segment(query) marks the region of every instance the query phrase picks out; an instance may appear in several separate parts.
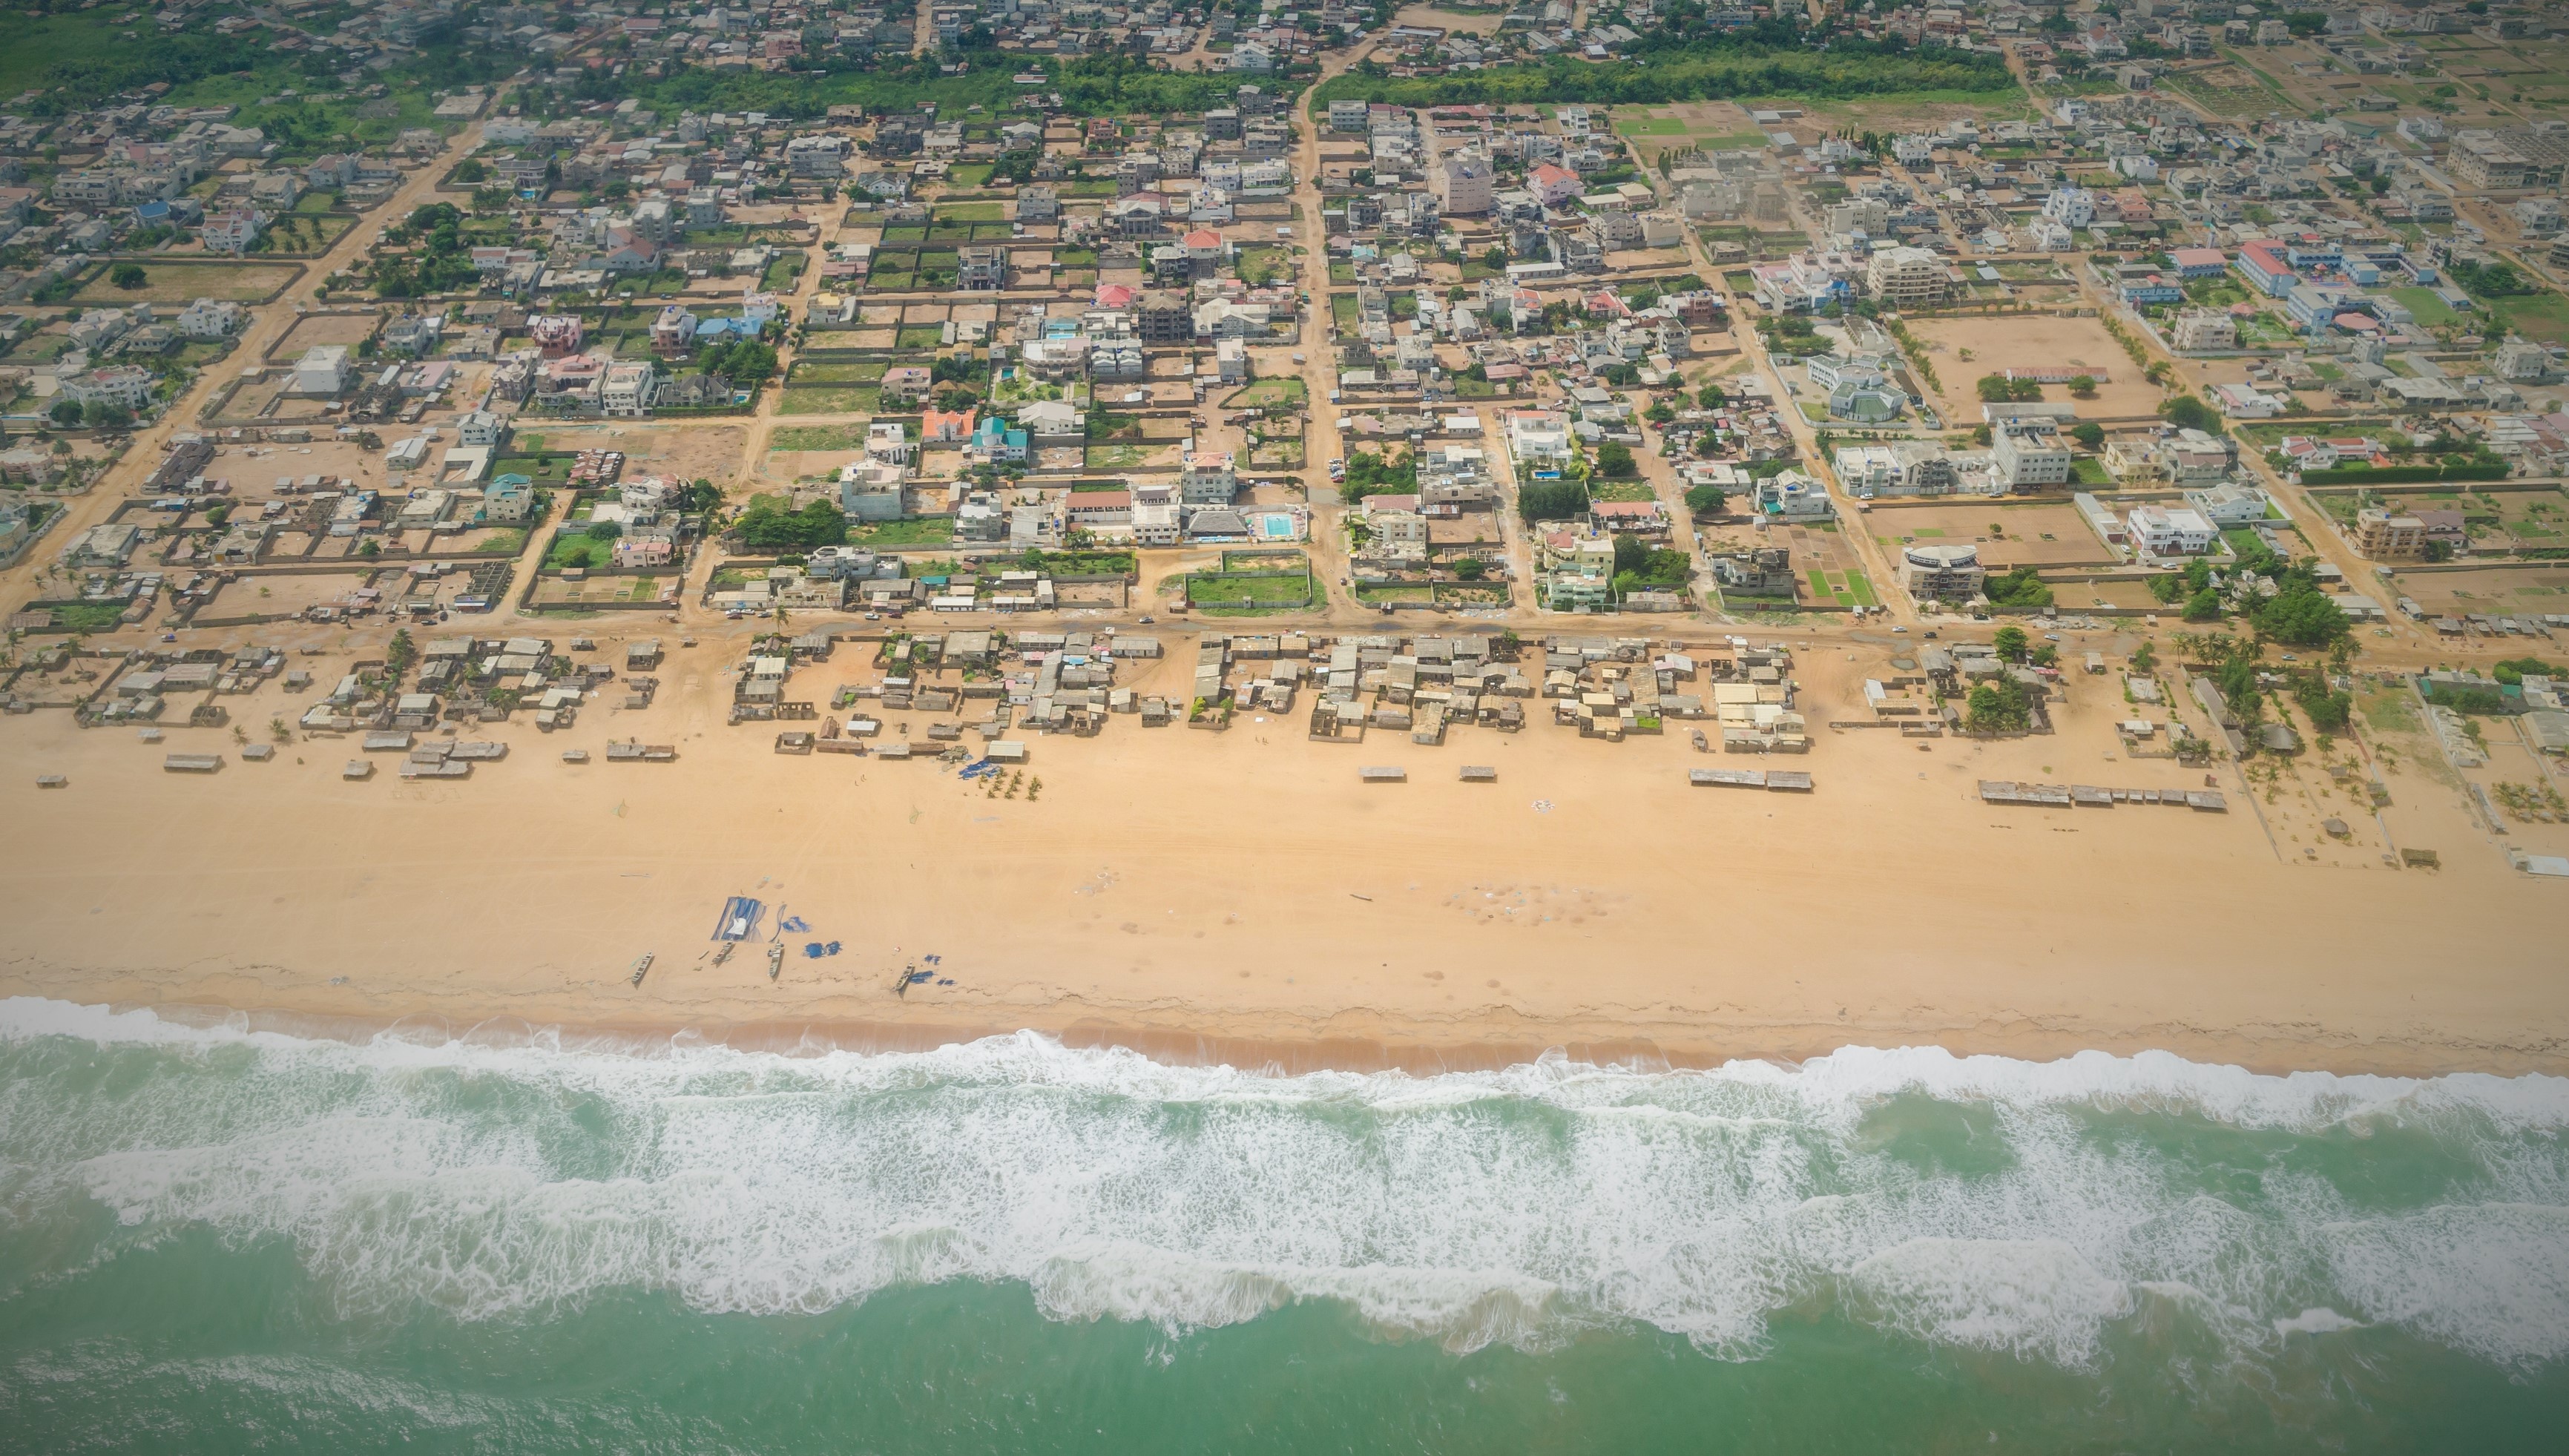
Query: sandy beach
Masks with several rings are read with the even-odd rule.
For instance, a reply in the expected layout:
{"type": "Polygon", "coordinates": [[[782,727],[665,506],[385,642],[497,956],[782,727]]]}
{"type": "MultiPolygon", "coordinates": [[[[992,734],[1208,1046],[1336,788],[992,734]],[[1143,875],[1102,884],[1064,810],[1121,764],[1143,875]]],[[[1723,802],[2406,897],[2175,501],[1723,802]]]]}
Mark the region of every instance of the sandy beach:
{"type": "MultiPolygon", "coordinates": [[[[1693,754],[1684,731],[1609,744],[1542,723],[1516,734],[1464,729],[1437,749],[1385,734],[1362,746],[1311,743],[1297,714],[1211,733],[1113,723],[1101,737],[1030,739],[1039,797],[996,798],[932,762],[775,755],[769,725],[724,726],[726,654],[712,642],[674,657],[651,709],[592,707],[575,730],[491,729],[514,753],[461,783],[342,782],[355,739],[299,741],[265,764],[243,763],[218,731],[174,728],[159,747],[49,713],[0,721],[9,840],[0,849],[0,991],[90,1001],[223,1007],[369,1028],[407,1017],[756,1040],[908,1045],[1024,1026],[1183,1060],[1429,1066],[1514,1061],[1546,1048],[1684,1064],[1918,1042],[2022,1057],[2158,1048],[2259,1067],[2419,1072],[2569,1068],[2569,990],[2556,975],[2557,897],[2485,853],[2452,854],[2441,873],[2398,872],[2359,858],[2301,866],[2267,818],[2247,812],[1997,810],[1976,798],[1979,779],[2085,779],[2139,788],[2200,786],[2203,774],[2168,761],[2095,762],[2117,704],[2074,694],[2053,737],[1985,743],[1820,731],[1811,796],[1687,788],[1686,769],[1742,762],[1693,754]],[[712,965],[714,919],[735,893],[804,921],[773,984],[759,945],[712,965]],[[678,745],[674,764],[562,764],[559,750],[632,738],[678,745]],[[191,748],[234,752],[218,776],[166,775],[162,754],[191,748]],[[1360,785],[1359,764],[1405,765],[1407,784],[1360,785]],[[896,996],[899,973],[915,962],[936,977],[896,996]],[[1496,784],[1459,783],[1463,763],[1496,766],[1496,784]],[[67,773],[70,789],[38,791],[36,772],[67,773]],[[638,989],[627,972],[643,952],[657,959],[638,989]]],[[[1806,693],[1842,703],[1878,657],[1824,645],[1799,658],[1806,693]]],[[[291,706],[272,682],[232,710],[251,725],[291,706]]],[[[812,679],[861,679],[853,645],[812,679]]]]}

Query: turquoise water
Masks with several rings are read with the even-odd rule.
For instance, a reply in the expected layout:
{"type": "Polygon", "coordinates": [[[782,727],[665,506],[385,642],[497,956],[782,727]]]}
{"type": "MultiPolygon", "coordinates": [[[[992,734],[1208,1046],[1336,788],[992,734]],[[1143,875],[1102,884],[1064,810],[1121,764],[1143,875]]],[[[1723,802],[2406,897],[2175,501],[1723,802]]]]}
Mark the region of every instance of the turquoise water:
{"type": "Polygon", "coordinates": [[[23,1000],[0,1002],[0,1450],[1276,1451],[2556,1450],[2569,1408],[2569,1083],[2555,1079],[2261,1077],[2159,1055],[2036,1063],[1855,1048],[1800,1066],[1647,1073],[1548,1060],[1490,1074],[1268,1077],[1068,1049],[1028,1034],[919,1054],[772,1056],[701,1046],[582,1051],[549,1038],[348,1044],[23,1000]]]}

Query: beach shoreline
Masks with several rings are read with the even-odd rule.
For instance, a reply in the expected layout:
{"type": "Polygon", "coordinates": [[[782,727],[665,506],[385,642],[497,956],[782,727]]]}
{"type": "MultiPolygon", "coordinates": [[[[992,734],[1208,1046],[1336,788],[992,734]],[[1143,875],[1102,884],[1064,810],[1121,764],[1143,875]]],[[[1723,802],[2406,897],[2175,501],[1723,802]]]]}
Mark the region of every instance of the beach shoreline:
{"type": "MultiPolygon", "coordinates": [[[[1986,805],[1979,782],[2078,779],[2166,791],[2204,787],[2204,767],[2112,757],[2119,700],[2092,692],[2058,705],[2053,736],[1980,740],[1837,731],[1788,763],[1815,776],[1808,795],[1689,787],[1688,771],[1742,760],[1692,752],[1682,731],[1610,743],[1544,724],[1427,747],[1392,734],[1357,746],[1310,740],[1297,717],[1246,714],[1225,733],[1138,729],[1032,736],[1023,789],[961,779],[932,761],[776,753],[764,725],[727,726],[727,685],[708,660],[681,659],[652,707],[550,735],[514,722],[472,730],[513,750],[462,781],[344,780],[357,740],[310,736],[208,776],[164,773],[165,751],[230,749],[219,730],[171,727],[162,746],[46,713],[0,720],[0,754],[29,771],[0,786],[0,992],[110,1005],[214,1006],[377,1029],[414,1016],[454,1029],[517,1023],[619,1037],[906,1049],[1022,1029],[1175,1061],[1302,1069],[1490,1068],[1546,1052],[1669,1067],[1814,1057],[1850,1044],[2042,1058],[2151,1050],[2263,1070],[2569,1072],[2569,995],[2550,945],[2562,886],[2521,875],[2476,842],[2461,799],[2410,759],[2386,766],[2402,844],[2442,845],[2443,869],[2404,870],[2316,834],[2219,769],[2231,813],[1986,805]],[[764,903],[755,938],[715,965],[715,923],[732,895],[764,903]],[[673,745],[670,763],[601,763],[605,739],[673,745]],[[1362,782],[1374,763],[1405,767],[1405,783],[1362,782]],[[1492,766],[1496,783],[1461,781],[1460,764],[1492,766]],[[68,789],[37,789],[33,770],[65,773],[68,789]]],[[[1817,701],[1854,699],[1880,650],[1805,652],[1794,674],[1817,701]]],[[[291,700],[265,685],[233,711],[255,724],[291,700]]]]}
{"type": "Polygon", "coordinates": [[[1409,1024],[1367,1010],[1316,1020],[1298,1034],[1282,1018],[1208,1018],[1215,1027],[1030,1013],[1018,1019],[656,1021],[532,1021],[511,1013],[468,1019],[425,1008],[371,1016],[324,1008],[224,1004],[205,1001],[75,1000],[65,992],[92,988],[93,977],[25,973],[14,965],[0,981],[0,996],[29,996],[153,1015],[175,1026],[360,1045],[393,1038],[427,1046],[548,1047],[571,1052],[636,1056],[714,1049],[787,1057],[916,1054],[1030,1033],[1079,1051],[1123,1051],[1172,1067],[1230,1069],[1261,1076],[1399,1073],[1417,1077],[1502,1071],[1554,1056],[1573,1064],[1640,1072],[1708,1071],[1736,1063],[1761,1062],[1787,1068],[1850,1050],[1930,1049],[2041,1065],[2092,1052],[2119,1058],[2162,1052],[2195,1064],[2279,1077],[2301,1072],[2423,1079],[2458,1074],[2569,1076],[2569,1053],[2492,1043],[2314,1038],[2289,1032],[2179,1025],[2123,1028],[1710,1025],[1671,1041],[1636,1033],[1546,1037],[1508,1032],[1522,1016],[1409,1024]],[[1370,1035],[1343,1028],[1339,1022],[1364,1024],[1370,1035]]]}

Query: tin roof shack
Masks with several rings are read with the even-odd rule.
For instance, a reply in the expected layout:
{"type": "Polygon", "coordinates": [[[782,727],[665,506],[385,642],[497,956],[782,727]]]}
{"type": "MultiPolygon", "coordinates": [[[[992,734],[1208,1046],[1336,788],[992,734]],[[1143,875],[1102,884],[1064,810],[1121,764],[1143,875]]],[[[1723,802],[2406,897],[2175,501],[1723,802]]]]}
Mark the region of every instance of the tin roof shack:
{"type": "Polygon", "coordinates": [[[763,720],[777,718],[792,665],[790,653],[785,651],[755,650],[742,664],[737,673],[730,721],[735,724],[754,719],[763,720]]]}
{"type": "Polygon", "coordinates": [[[1754,751],[1807,752],[1807,734],[1801,716],[1792,709],[1793,685],[1782,671],[1782,654],[1738,642],[1707,650],[1678,650],[1674,643],[1655,651],[1646,638],[1550,638],[1545,645],[1544,695],[1555,700],[1554,720],[1590,736],[1619,739],[1630,733],[1661,733],[1666,719],[1724,718],[1726,728],[1754,741],[1754,751]],[[1712,679],[1710,694],[1678,688],[1700,676],[1712,679]]]}
{"type": "Polygon", "coordinates": [[[624,665],[627,672],[655,670],[665,657],[660,639],[653,638],[627,643],[624,652],[624,665]]]}

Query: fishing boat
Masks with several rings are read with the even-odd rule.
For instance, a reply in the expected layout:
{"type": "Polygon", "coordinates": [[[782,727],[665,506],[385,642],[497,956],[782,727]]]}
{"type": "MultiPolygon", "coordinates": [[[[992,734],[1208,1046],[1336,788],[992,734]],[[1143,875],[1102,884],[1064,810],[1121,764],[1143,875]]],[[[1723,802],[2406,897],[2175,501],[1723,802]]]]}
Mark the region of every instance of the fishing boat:
{"type": "Polygon", "coordinates": [[[725,940],[713,956],[712,964],[719,966],[725,962],[735,947],[737,941],[725,940]]]}
{"type": "Polygon", "coordinates": [[[641,984],[654,959],[654,954],[646,951],[633,962],[630,983],[635,986],[641,984]]]}
{"type": "Polygon", "coordinates": [[[771,943],[768,948],[769,974],[772,981],[778,979],[785,956],[785,946],[781,943],[771,943]]]}

